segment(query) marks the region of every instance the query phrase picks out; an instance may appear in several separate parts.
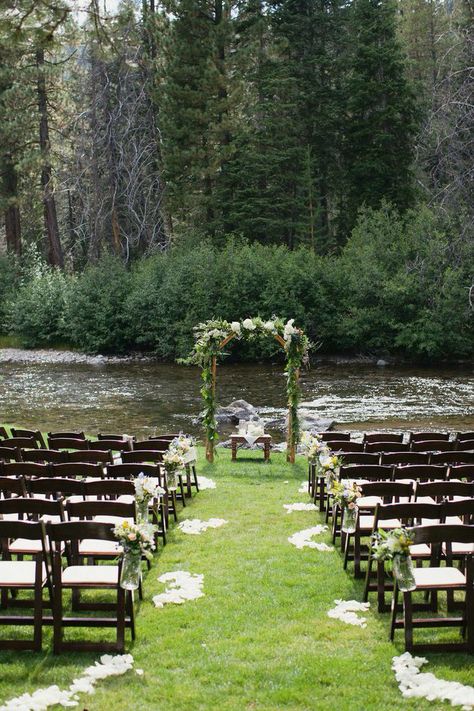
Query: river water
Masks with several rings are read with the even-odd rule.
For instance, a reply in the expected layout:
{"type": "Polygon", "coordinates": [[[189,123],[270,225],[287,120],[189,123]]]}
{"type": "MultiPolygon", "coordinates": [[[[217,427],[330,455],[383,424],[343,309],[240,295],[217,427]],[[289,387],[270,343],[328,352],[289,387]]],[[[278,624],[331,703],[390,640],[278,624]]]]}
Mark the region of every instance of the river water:
{"type": "MultiPolygon", "coordinates": [[[[64,429],[83,430],[91,434],[99,432],[132,433],[143,436],[166,431],[185,431],[199,435],[200,429],[196,419],[201,409],[199,371],[195,368],[151,362],[135,362],[103,365],[6,363],[0,365],[0,421],[51,431],[64,429]]],[[[339,429],[429,429],[474,430],[474,367],[437,369],[353,364],[319,364],[301,374],[302,406],[321,417],[335,420],[339,429]]],[[[285,379],[281,365],[261,364],[224,364],[218,368],[218,395],[221,405],[236,399],[245,399],[256,407],[264,420],[272,420],[285,413],[285,379]]],[[[284,439],[282,433],[273,432],[278,440],[284,439]]]]}

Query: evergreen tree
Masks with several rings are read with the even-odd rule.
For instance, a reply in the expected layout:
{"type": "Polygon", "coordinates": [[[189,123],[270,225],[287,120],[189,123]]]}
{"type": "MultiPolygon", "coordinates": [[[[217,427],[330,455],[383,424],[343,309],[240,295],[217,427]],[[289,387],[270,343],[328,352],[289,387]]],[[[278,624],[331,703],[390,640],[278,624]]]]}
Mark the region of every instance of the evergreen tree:
{"type": "Polygon", "coordinates": [[[348,68],[347,91],[347,121],[345,135],[345,162],[347,174],[347,230],[351,229],[354,224],[359,207],[363,205],[378,207],[383,199],[391,202],[401,209],[405,209],[413,202],[414,192],[412,173],[413,149],[417,112],[414,95],[405,75],[405,62],[396,34],[396,7],[391,0],[355,0],[352,8],[351,19],[351,28],[354,44],[348,68]]]}

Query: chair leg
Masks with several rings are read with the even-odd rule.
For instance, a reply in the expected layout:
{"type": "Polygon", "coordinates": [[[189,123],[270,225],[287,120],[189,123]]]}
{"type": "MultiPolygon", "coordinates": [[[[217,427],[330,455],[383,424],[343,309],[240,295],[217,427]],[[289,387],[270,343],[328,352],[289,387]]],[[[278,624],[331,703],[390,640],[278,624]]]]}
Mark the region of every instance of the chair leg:
{"type": "Polygon", "coordinates": [[[133,591],[127,591],[127,612],[129,616],[130,620],[130,624],[131,634],[132,641],[134,641],[136,636],[135,625],[134,601],[133,598],[133,591]]]}
{"type": "Polygon", "coordinates": [[[411,592],[403,592],[403,617],[404,623],[405,645],[405,650],[409,652],[413,652],[413,618],[412,599],[411,592]]]}
{"type": "Polygon", "coordinates": [[[350,540],[351,537],[350,534],[346,534],[345,539],[344,559],[343,568],[345,571],[347,568],[349,558],[350,540]]]}
{"type": "Polygon", "coordinates": [[[59,654],[61,651],[63,634],[62,621],[62,587],[55,585],[53,604],[53,650],[54,654],[59,654]]]}
{"type": "Polygon", "coordinates": [[[126,611],[125,598],[125,590],[118,585],[117,592],[117,650],[119,653],[123,653],[125,645],[125,615],[126,611]]]}
{"type": "MultiPolygon", "coordinates": [[[[383,561],[377,561],[377,594],[378,612],[386,612],[385,593],[385,569],[383,561]]],[[[369,556],[368,565],[368,574],[370,577],[371,565],[371,559],[369,556]]]]}
{"type": "Polygon", "coordinates": [[[33,643],[35,651],[41,651],[42,643],[42,618],[43,602],[42,587],[41,583],[37,580],[35,586],[34,611],[34,632],[33,643]]]}
{"type": "Polygon", "coordinates": [[[364,588],[363,601],[366,602],[368,601],[370,582],[371,575],[372,569],[372,560],[371,556],[369,556],[366,574],[364,588]]]}
{"type": "Polygon", "coordinates": [[[397,614],[398,604],[398,599],[399,593],[398,586],[396,580],[394,580],[394,585],[392,599],[391,614],[390,637],[390,641],[394,641],[395,627],[397,614]]]}
{"type": "Polygon", "coordinates": [[[193,484],[196,490],[196,492],[199,492],[199,485],[196,468],[195,465],[192,465],[193,484]]]}

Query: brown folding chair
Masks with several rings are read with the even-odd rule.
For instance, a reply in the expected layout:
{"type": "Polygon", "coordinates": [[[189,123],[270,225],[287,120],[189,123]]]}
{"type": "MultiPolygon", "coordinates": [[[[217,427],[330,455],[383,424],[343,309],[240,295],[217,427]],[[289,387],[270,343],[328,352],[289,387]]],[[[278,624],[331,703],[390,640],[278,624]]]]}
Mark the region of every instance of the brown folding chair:
{"type": "Polygon", "coordinates": [[[450,434],[443,432],[415,432],[410,435],[410,442],[431,441],[450,441],[450,434]]]}
{"type": "MultiPolygon", "coordinates": [[[[414,526],[427,519],[434,523],[439,523],[442,519],[443,513],[442,504],[434,503],[407,502],[409,503],[380,504],[376,507],[373,526],[369,547],[367,567],[364,590],[364,602],[368,601],[370,592],[377,592],[377,598],[378,612],[387,612],[391,606],[385,602],[385,592],[393,589],[392,580],[386,577],[385,565],[383,560],[373,561],[373,536],[380,529],[384,530],[384,521],[397,521],[402,526],[414,526]],[[375,582],[373,582],[373,566],[376,561],[376,569],[375,582]]],[[[429,546],[423,544],[412,547],[411,554],[418,561],[429,560],[431,556],[431,550],[429,546]]]]}
{"type": "Polygon", "coordinates": [[[48,436],[48,446],[50,449],[63,450],[86,450],[90,448],[88,440],[81,438],[59,437],[54,437],[48,436]]]}
{"type": "Polygon", "coordinates": [[[104,471],[103,466],[99,463],[76,463],[72,462],[70,463],[50,464],[50,476],[64,478],[81,478],[85,479],[96,478],[100,479],[104,477],[104,471]]]}
{"type": "Polygon", "coordinates": [[[444,440],[421,440],[419,441],[413,441],[411,445],[412,451],[417,452],[447,452],[452,451],[456,448],[456,444],[454,441],[444,440]]]}
{"type": "Polygon", "coordinates": [[[85,482],[79,479],[54,477],[54,478],[31,479],[26,482],[26,486],[28,493],[32,496],[42,496],[51,497],[55,499],[74,496],[85,497],[85,482]]]}
{"type": "Polygon", "coordinates": [[[454,497],[474,497],[474,482],[453,481],[449,480],[447,481],[439,481],[417,482],[415,489],[414,500],[419,502],[420,498],[424,502],[429,503],[428,498],[438,503],[454,497]]]}
{"type": "Polygon", "coordinates": [[[339,441],[337,442],[344,441],[350,441],[351,435],[350,433],[344,432],[328,431],[318,433],[318,437],[324,442],[328,442],[330,441],[334,442],[339,441]]]}
{"type": "Polygon", "coordinates": [[[474,452],[468,451],[451,451],[449,452],[436,452],[431,454],[430,463],[435,464],[447,464],[451,465],[470,464],[474,464],[474,452]]]}
{"type": "Polygon", "coordinates": [[[112,451],[108,450],[101,450],[91,449],[89,450],[83,450],[71,452],[64,452],[66,461],[72,463],[86,463],[106,465],[113,464],[114,460],[112,451]]]}
{"type": "Polygon", "coordinates": [[[448,470],[447,466],[430,464],[432,465],[406,465],[394,467],[393,476],[394,481],[401,480],[423,481],[438,480],[444,480],[447,478],[448,470]]]}
{"type": "Polygon", "coordinates": [[[23,449],[21,452],[21,457],[23,461],[41,463],[60,463],[66,461],[67,452],[51,449],[35,449],[27,450],[23,449]]]}
{"type": "Polygon", "coordinates": [[[46,477],[50,476],[50,465],[41,463],[23,462],[12,462],[6,463],[2,466],[2,475],[5,476],[17,477],[21,476],[26,478],[37,477],[46,477]]]}
{"type": "Polygon", "coordinates": [[[52,563],[54,587],[53,614],[54,625],[53,650],[55,654],[65,651],[102,651],[123,653],[125,645],[125,628],[131,629],[133,640],[135,636],[132,591],[126,591],[120,587],[121,560],[118,565],[83,565],[83,560],[79,553],[80,542],[87,539],[115,542],[116,538],[113,531],[114,525],[92,521],[81,521],[47,525],[47,533],[52,553],[52,563]],[[115,598],[113,605],[114,616],[65,616],[63,609],[63,593],[67,588],[79,594],[83,590],[105,590],[113,593],[115,598]],[[71,627],[112,628],[116,630],[116,642],[76,641],[64,641],[64,628],[71,627]],[[69,564],[63,567],[62,552],[62,545],[67,545],[71,553],[71,559],[69,564]]]}
{"type": "Polygon", "coordinates": [[[402,442],[378,441],[376,442],[368,442],[365,446],[365,451],[369,452],[384,453],[400,452],[404,452],[409,451],[410,445],[402,442]]]}
{"type": "MultiPolygon", "coordinates": [[[[365,505],[359,498],[359,507],[355,533],[346,533],[344,540],[344,569],[346,569],[351,556],[351,539],[353,543],[354,577],[359,578],[363,576],[361,569],[361,562],[369,557],[362,547],[361,539],[371,536],[374,524],[374,499],[379,498],[383,504],[394,503],[402,499],[410,500],[413,495],[413,485],[408,483],[381,481],[361,484],[362,497],[367,498],[369,505],[365,505]]],[[[390,522],[386,521],[384,526],[392,528],[399,526],[399,522],[390,522]]]]}
{"type": "Polygon", "coordinates": [[[101,439],[99,440],[88,440],[88,442],[90,449],[98,450],[115,452],[126,451],[132,451],[132,442],[129,440],[107,439],[101,439]]]}
{"type": "Polygon", "coordinates": [[[474,452],[474,440],[461,440],[463,441],[458,441],[455,443],[456,445],[455,449],[458,451],[467,451],[474,452]]]}
{"type": "MultiPolygon", "coordinates": [[[[48,580],[47,567],[48,563],[43,522],[11,521],[0,521],[0,541],[2,556],[0,563],[0,586],[3,608],[8,591],[31,590],[35,594],[29,606],[33,605],[33,615],[24,616],[14,615],[0,615],[0,625],[27,625],[33,627],[33,640],[19,640],[16,636],[12,639],[0,639],[0,649],[12,649],[16,650],[29,649],[40,652],[42,643],[43,607],[43,590],[48,580]],[[12,560],[8,549],[9,541],[13,538],[31,542],[38,548],[38,552],[34,554],[32,561],[12,560]]],[[[8,606],[17,606],[18,601],[15,597],[7,601],[8,606]]]]}
{"type": "Polygon", "coordinates": [[[23,477],[19,476],[16,478],[8,477],[3,475],[3,469],[0,463],[0,492],[4,498],[10,498],[11,496],[26,497],[26,492],[25,481],[23,477]]]}
{"type": "Polygon", "coordinates": [[[6,447],[23,449],[24,448],[29,448],[33,449],[38,447],[37,440],[33,437],[11,437],[0,441],[0,447],[4,448],[6,447]]]}
{"type": "Polygon", "coordinates": [[[159,527],[159,534],[162,538],[164,543],[166,543],[166,531],[169,526],[169,514],[172,513],[176,522],[177,520],[177,507],[176,488],[169,489],[162,469],[159,465],[151,464],[140,464],[132,463],[130,464],[115,464],[106,468],[106,478],[132,479],[134,479],[142,473],[146,476],[153,478],[157,480],[157,484],[165,490],[165,494],[161,502],[160,508],[160,521],[154,519],[154,523],[159,527]]]}
{"type": "MultiPolygon", "coordinates": [[[[465,572],[450,566],[440,567],[441,557],[440,550],[443,545],[448,549],[455,543],[474,544],[474,526],[440,524],[432,526],[421,526],[409,529],[413,535],[415,544],[427,544],[435,553],[429,567],[414,568],[415,590],[402,593],[403,601],[403,613],[400,618],[397,613],[399,609],[398,600],[400,592],[396,578],[394,582],[390,635],[392,642],[397,629],[403,629],[405,637],[405,648],[407,652],[420,651],[462,651],[474,654],[474,566],[473,556],[467,556],[465,572]],[[413,594],[419,592],[428,593],[434,598],[440,590],[452,595],[456,590],[464,593],[464,607],[462,616],[426,617],[413,618],[413,594]],[[460,642],[446,642],[415,644],[413,640],[413,629],[421,627],[433,628],[444,627],[459,627],[466,641],[460,642]]],[[[434,609],[432,604],[428,609],[434,609]]]]}
{"type": "Polygon", "coordinates": [[[457,432],[456,435],[455,439],[459,442],[467,441],[474,441],[474,432],[470,431],[472,432],[457,432]]]}
{"type": "Polygon", "coordinates": [[[408,452],[385,452],[381,454],[381,465],[395,464],[397,465],[412,464],[429,464],[431,454],[422,452],[408,452]]]}
{"type": "Polygon", "coordinates": [[[22,458],[21,453],[21,449],[17,447],[3,446],[3,440],[0,440],[0,462],[15,461],[21,461],[22,458]]]}
{"type": "Polygon", "coordinates": [[[373,433],[364,433],[363,443],[383,443],[387,442],[398,443],[402,443],[404,438],[403,433],[392,433],[377,432],[373,433]]]}
{"type": "Polygon", "coordinates": [[[78,432],[65,431],[61,432],[48,432],[48,438],[57,439],[82,439],[82,440],[86,439],[85,434],[83,431],[78,432]]]}
{"type": "Polygon", "coordinates": [[[449,467],[449,480],[460,479],[470,481],[474,481],[474,464],[460,464],[449,467]]]}
{"type": "Polygon", "coordinates": [[[148,439],[150,440],[146,440],[138,441],[133,442],[133,450],[144,451],[148,450],[164,452],[168,450],[170,445],[171,440],[148,439]]]}
{"type": "Polygon", "coordinates": [[[11,427],[12,437],[29,438],[33,438],[36,442],[38,448],[46,448],[46,444],[42,433],[38,430],[19,429],[11,427]]]}

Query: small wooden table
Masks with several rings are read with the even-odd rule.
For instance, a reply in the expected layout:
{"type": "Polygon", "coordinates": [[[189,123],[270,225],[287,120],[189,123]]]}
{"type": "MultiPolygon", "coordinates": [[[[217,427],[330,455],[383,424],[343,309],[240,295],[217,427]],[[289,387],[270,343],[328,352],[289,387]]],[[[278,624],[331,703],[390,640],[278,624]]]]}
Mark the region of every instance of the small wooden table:
{"type": "MultiPolygon", "coordinates": [[[[264,444],[264,461],[268,462],[270,458],[270,453],[272,437],[268,433],[260,436],[255,440],[255,444],[264,444]]],[[[237,455],[237,448],[239,444],[247,443],[245,436],[237,434],[230,435],[232,452],[232,461],[236,461],[237,455]]]]}

